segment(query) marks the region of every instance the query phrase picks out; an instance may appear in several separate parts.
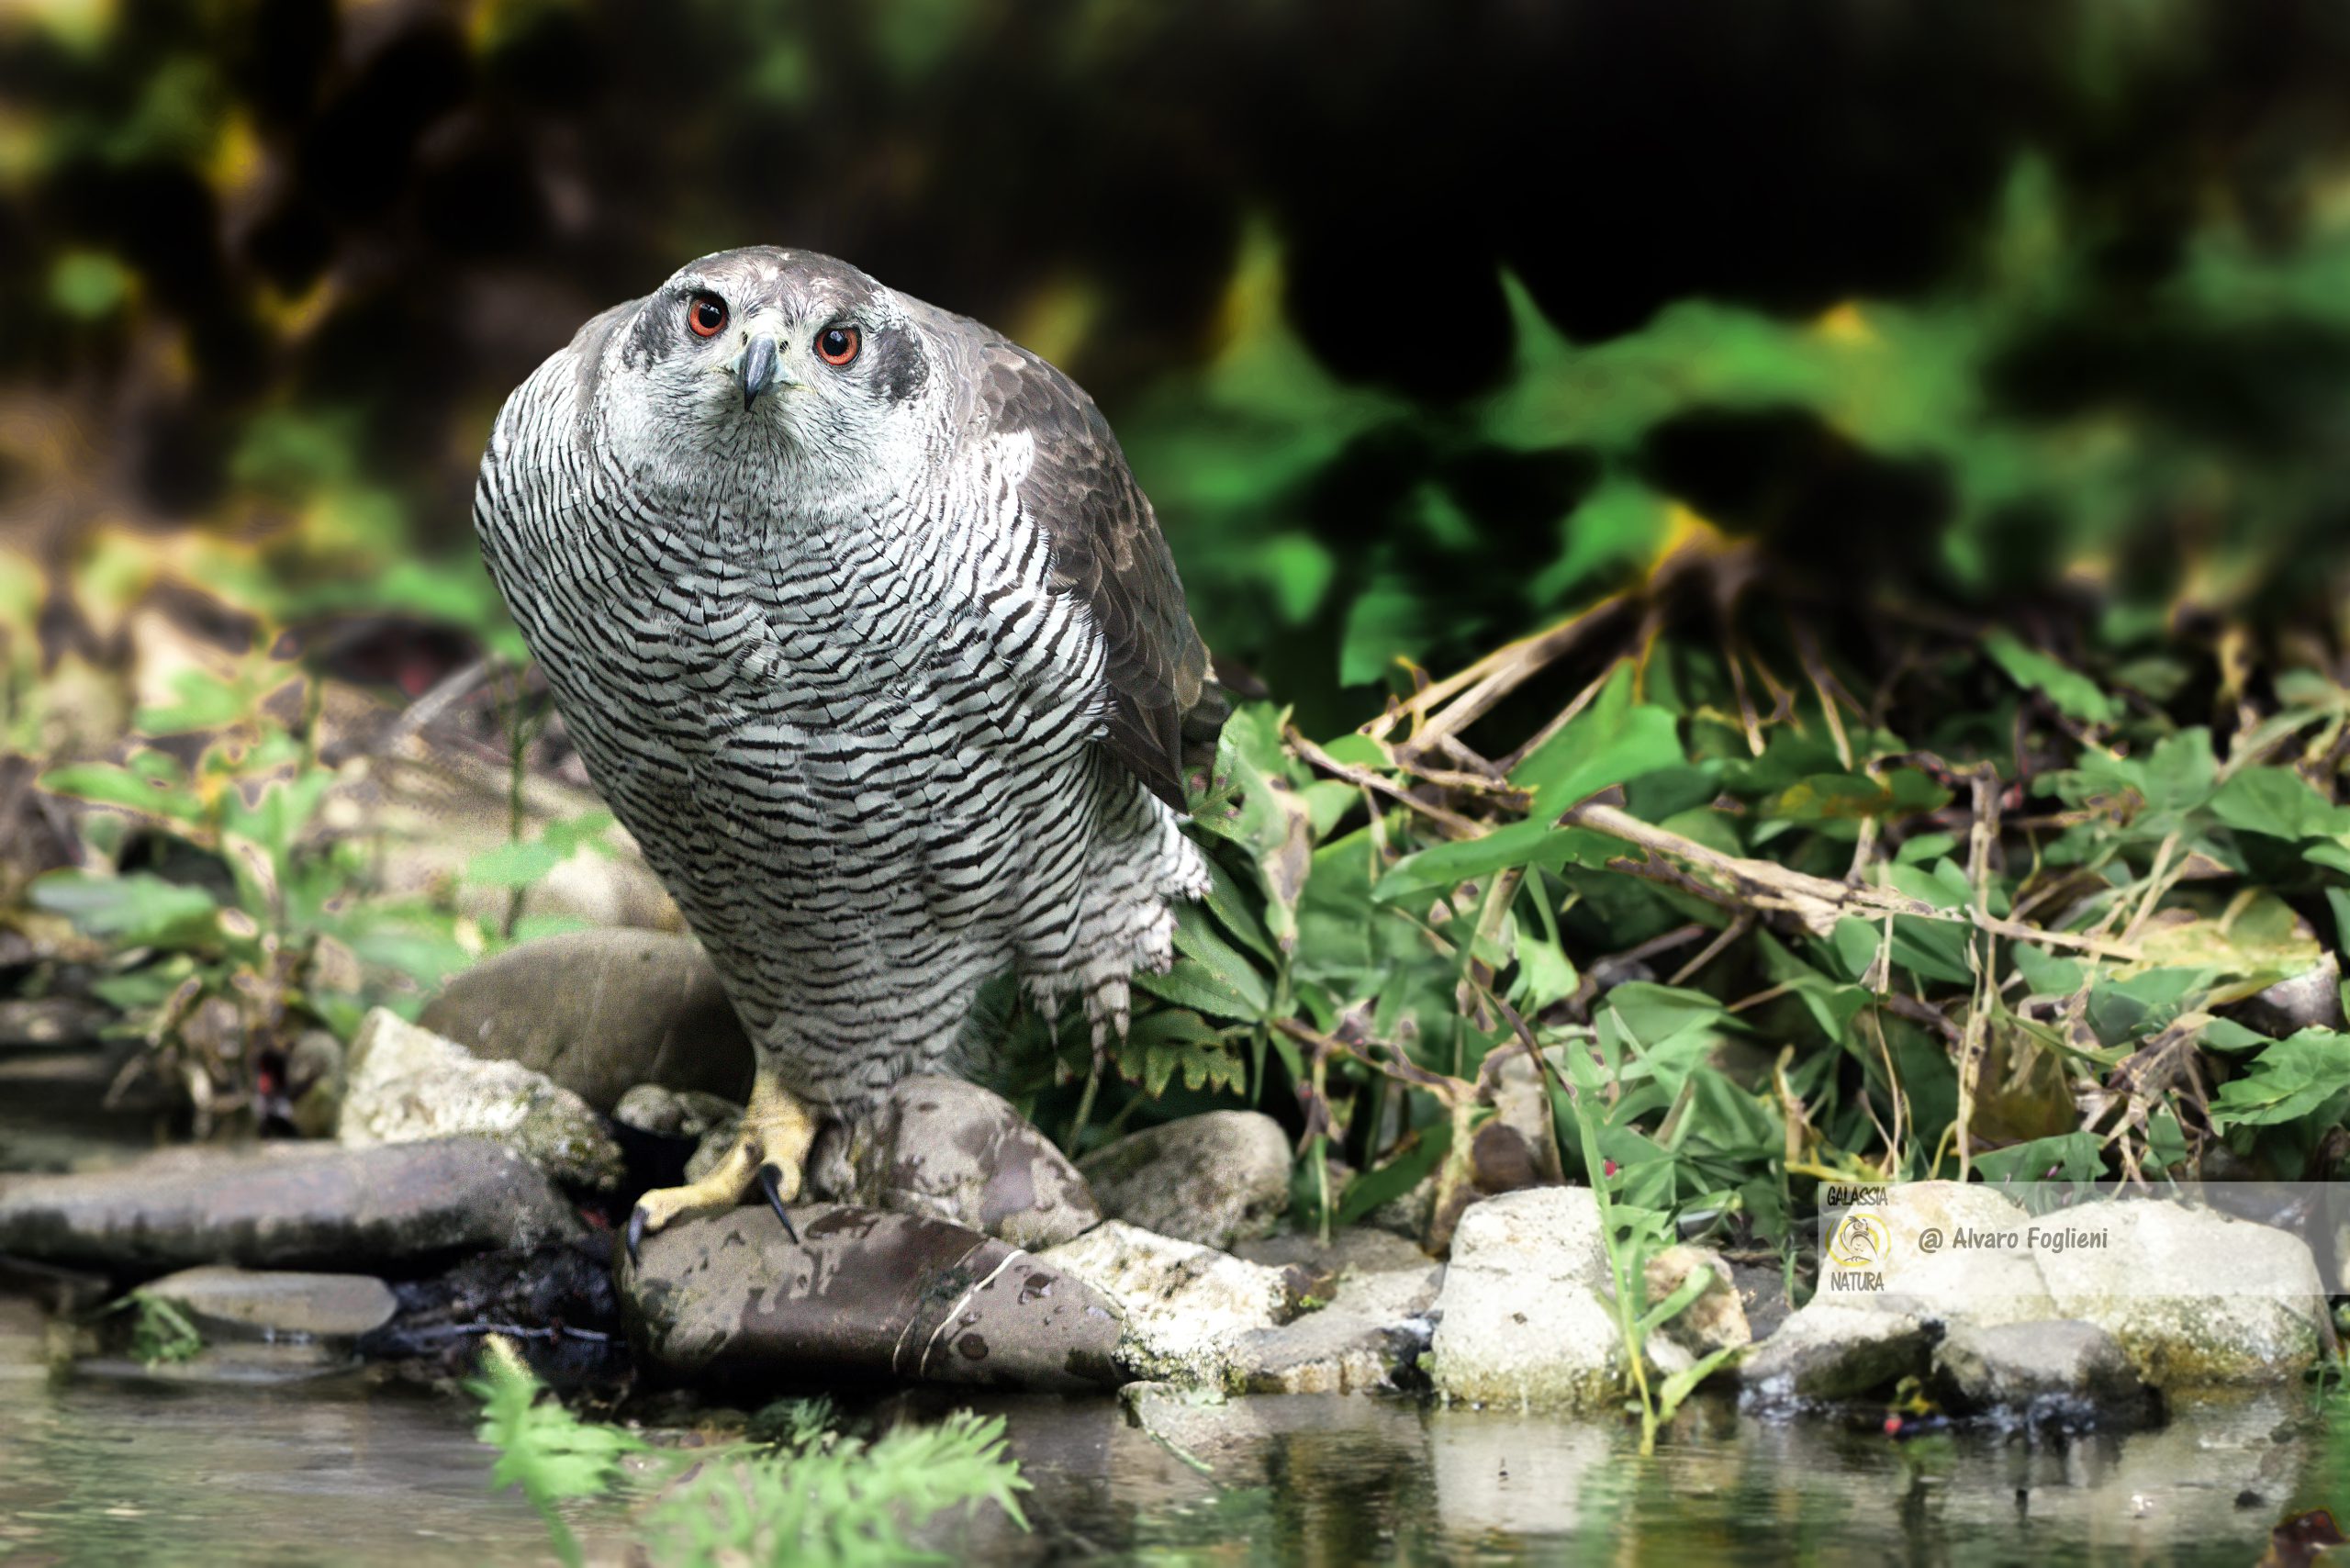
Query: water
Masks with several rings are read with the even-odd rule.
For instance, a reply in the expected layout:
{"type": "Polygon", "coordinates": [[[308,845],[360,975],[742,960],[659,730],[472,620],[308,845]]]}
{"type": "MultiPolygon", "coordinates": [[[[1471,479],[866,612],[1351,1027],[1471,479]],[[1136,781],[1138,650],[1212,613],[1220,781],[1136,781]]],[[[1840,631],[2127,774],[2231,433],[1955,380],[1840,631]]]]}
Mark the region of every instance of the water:
{"type": "MultiPolygon", "coordinates": [[[[2037,1446],[1984,1432],[1895,1442],[1871,1430],[1744,1417],[1723,1401],[1687,1411],[1652,1458],[1640,1459],[1627,1430],[1510,1412],[1432,1409],[1412,1400],[1304,1396],[1154,1412],[1167,1441],[1132,1426],[1115,1401],[1008,1397],[979,1404],[1009,1418],[1013,1446],[1032,1483],[1033,1536],[976,1525],[955,1544],[957,1558],[1332,1564],[1394,1561],[1546,1562],[1605,1555],[1612,1562],[1805,1562],[2252,1564],[2285,1512],[2328,1502],[2338,1443],[2310,1394],[2299,1390],[2200,1406],[2159,1430],[2037,1446]]],[[[30,1302],[0,1298],[0,1563],[427,1565],[553,1562],[542,1527],[520,1498],[488,1492],[489,1451],[475,1444],[470,1403],[348,1373],[283,1383],[196,1383],[59,1364],[57,1334],[30,1302]]],[[[626,1562],[626,1510],[605,1505],[575,1515],[593,1562],[626,1562]]],[[[927,1393],[890,1402],[905,1417],[950,1407],[927,1393]]]]}

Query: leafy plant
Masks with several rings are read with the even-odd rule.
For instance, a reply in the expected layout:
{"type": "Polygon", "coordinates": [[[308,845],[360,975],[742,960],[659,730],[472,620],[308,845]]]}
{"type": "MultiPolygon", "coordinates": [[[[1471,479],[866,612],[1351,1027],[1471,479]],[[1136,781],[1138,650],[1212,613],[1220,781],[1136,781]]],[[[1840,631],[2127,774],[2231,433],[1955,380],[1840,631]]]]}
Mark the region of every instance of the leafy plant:
{"type": "Polygon", "coordinates": [[[582,1551],[557,1505],[631,1491],[652,1495],[634,1524],[639,1551],[662,1568],[715,1568],[721,1564],[813,1564],[824,1568],[938,1560],[912,1544],[915,1532],[954,1509],[992,1504],[1025,1529],[1018,1495],[1029,1488],[1004,1450],[1004,1420],[958,1412],[932,1426],[901,1426],[869,1441],[843,1434],[829,1400],[771,1406],[752,1420],[756,1440],[690,1450],[662,1450],[626,1431],[582,1419],[550,1399],[510,1346],[494,1337],[485,1344],[480,1376],[467,1386],[482,1402],[481,1439],[499,1450],[492,1484],[519,1486],[546,1523],[558,1556],[576,1568],[582,1551]]]}
{"type": "Polygon", "coordinates": [[[106,1313],[126,1312],[130,1314],[129,1352],[143,1365],[177,1364],[192,1360],[203,1350],[205,1343],[200,1330],[174,1303],[146,1291],[130,1291],[106,1308],[106,1313]]]}

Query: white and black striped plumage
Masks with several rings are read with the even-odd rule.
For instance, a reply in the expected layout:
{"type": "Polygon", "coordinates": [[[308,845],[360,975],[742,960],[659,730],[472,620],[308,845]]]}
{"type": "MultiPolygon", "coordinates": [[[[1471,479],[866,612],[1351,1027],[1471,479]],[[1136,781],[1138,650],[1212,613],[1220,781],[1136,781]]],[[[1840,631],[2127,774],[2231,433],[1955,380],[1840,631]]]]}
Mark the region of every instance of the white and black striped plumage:
{"type": "Polygon", "coordinates": [[[1204,890],[1204,862],[1178,829],[1187,750],[1214,736],[1207,659],[1151,510],[1095,405],[1058,371],[982,326],[893,292],[845,263],[803,252],[755,247],[701,258],[649,296],[599,315],[510,397],[498,418],[480,473],[474,517],[484,554],[598,785],[666,882],[720,969],[771,1075],[801,1098],[852,1113],[905,1075],[968,1066],[970,1006],[982,983],[1009,968],[1041,1002],[1083,998],[1097,1027],[1124,1027],[1131,972],[1169,961],[1172,901],[1204,890]],[[686,317],[704,297],[719,301],[723,328],[705,338],[686,317]],[[855,358],[837,368],[817,351],[845,342],[856,332],[855,358]]]}

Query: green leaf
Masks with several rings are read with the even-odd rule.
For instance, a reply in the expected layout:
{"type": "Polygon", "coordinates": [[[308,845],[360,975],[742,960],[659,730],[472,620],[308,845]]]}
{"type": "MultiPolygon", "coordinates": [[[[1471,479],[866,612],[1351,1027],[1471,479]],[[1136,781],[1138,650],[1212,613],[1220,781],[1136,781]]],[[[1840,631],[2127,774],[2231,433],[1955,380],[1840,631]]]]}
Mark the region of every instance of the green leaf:
{"type": "Polygon", "coordinates": [[[1912,815],[1938,810],[1951,801],[1951,794],[1916,768],[1896,768],[1880,779],[1859,774],[1815,774],[1796,782],[1763,806],[1764,814],[1794,822],[1812,823],[1912,815]]]}
{"type": "Polygon", "coordinates": [[[140,733],[151,735],[165,735],[226,727],[246,717],[253,708],[255,694],[250,686],[198,669],[184,669],[174,673],[168,683],[178,701],[169,706],[141,709],[133,721],[140,733]]]}
{"type": "Polygon", "coordinates": [[[1553,871],[1570,863],[1604,863],[1606,857],[1623,852],[1623,846],[1613,838],[1581,828],[1553,828],[1541,821],[1513,823],[1477,837],[1449,842],[1403,857],[1381,878],[1371,895],[1374,902],[1385,904],[1424,890],[1448,890],[1466,881],[1483,880],[1508,868],[1538,866],[1553,871]]]}
{"type": "Polygon", "coordinates": [[[1983,635],[1984,650],[2017,685],[2043,693],[2064,714],[2087,723],[2110,724],[2121,718],[2123,707],[2098,689],[2091,680],[2052,657],[2024,645],[2013,633],[1998,628],[1983,635]]]}
{"type": "Polygon", "coordinates": [[[462,879],[478,886],[512,889],[532,887],[569,857],[571,850],[541,838],[497,845],[470,857],[462,870],[462,879]]]}
{"type": "Polygon", "coordinates": [[[2213,814],[2231,828],[2287,839],[2328,837],[2350,831],[2350,811],[2328,801],[2299,775],[2286,768],[2248,767],[2229,778],[2210,801],[2213,814]]]}
{"type": "Polygon", "coordinates": [[[1180,956],[1169,970],[1162,974],[1138,969],[1132,981],[1136,989],[1168,1002],[1214,1016],[1252,1023],[1263,1018],[1267,998],[1261,991],[1253,997],[1234,987],[1196,958],[1180,956]]]}
{"type": "Polygon", "coordinates": [[[1603,790],[1651,772],[1686,762],[1674,717],[1667,709],[1632,701],[1633,669],[1629,660],[1620,662],[1586,710],[1511,770],[1510,782],[1535,793],[1530,818],[1548,824],[1567,809],[1603,790]]]}
{"type": "Polygon", "coordinates": [[[1245,1081],[1245,1062],[1234,1045],[1196,1014],[1181,1008],[1158,1008],[1136,1016],[1116,1051],[1116,1065],[1120,1074],[1153,1098],[1160,1097],[1179,1073],[1187,1090],[1240,1089],[1245,1081]]]}
{"type": "Polygon", "coordinates": [[[175,768],[171,774],[128,768],[100,762],[56,767],[40,775],[39,786],[49,791],[100,804],[112,805],[185,825],[200,825],[207,817],[203,802],[193,791],[185,788],[175,768]]]}
{"type": "Polygon", "coordinates": [[[2277,1124],[2300,1120],[2350,1089],[2350,1037],[2327,1029],[2311,1028],[2269,1045],[2254,1058],[2247,1072],[2221,1086],[2211,1103],[2213,1126],[2221,1131],[2236,1126],[2277,1124]]]}
{"type": "Polygon", "coordinates": [[[1336,1222],[1342,1226],[1355,1223],[1381,1205],[1409,1192],[1434,1170],[1450,1147],[1454,1130],[1449,1120],[1440,1120],[1419,1129],[1412,1145],[1382,1165],[1356,1176],[1347,1186],[1337,1210],[1336,1222]]]}
{"type": "Polygon", "coordinates": [[[2083,1131],[2028,1141],[2007,1148],[1974,1154],[1971,1165],[1988,1181],[1996,1182],[2028,1182],[2049,1179],[2092,1182],[2102,1175],[2101,1142],[2098,1135],[2083,1131]]]}
{"type": "Polygon", "coordinates": [[[67,916],[77,927],[92,935],[115,938],[126,946],[185,946],[207,945],[218,939],[218,906],[212,894],[202,889],[171,882],[146,871],[118,877],[97,876],[75,870],[61,870],[39,877],[30,886],[34,905],[67,916]]]}

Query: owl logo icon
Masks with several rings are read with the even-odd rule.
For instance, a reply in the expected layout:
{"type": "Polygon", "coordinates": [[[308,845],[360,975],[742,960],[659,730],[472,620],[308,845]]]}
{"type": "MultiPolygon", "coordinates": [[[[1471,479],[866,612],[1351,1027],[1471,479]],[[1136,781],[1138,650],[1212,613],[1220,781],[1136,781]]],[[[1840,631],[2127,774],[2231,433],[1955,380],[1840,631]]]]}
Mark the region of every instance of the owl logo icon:
{"type": "Polygon", "coordinates": [[[1854,1210],[1844,1216],[1830,1236],[1826,1249],[1830,1260],[1840,1267],[1850,1269],[1873,1269],[1882,1267],[1889,1257],[1890,1235],[1883,1220],[1874,1214],[1854,1210]]]}

